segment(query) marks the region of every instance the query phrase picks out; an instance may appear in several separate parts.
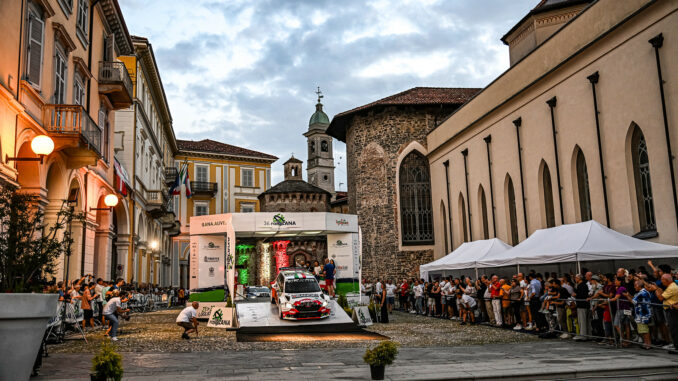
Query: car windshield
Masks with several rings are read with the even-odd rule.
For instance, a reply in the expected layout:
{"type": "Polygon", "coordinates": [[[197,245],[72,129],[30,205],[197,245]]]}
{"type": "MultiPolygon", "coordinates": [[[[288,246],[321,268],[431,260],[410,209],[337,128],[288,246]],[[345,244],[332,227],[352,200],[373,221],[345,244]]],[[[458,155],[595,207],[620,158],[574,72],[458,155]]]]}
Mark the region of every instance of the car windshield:
{"type": "Polygon", "coordinates": [[[285,285],[285,293],[305,293],[320,292],[320,289],[316,279],[312,278],[310,279],[292,279],[286,280],[285,285]]]}

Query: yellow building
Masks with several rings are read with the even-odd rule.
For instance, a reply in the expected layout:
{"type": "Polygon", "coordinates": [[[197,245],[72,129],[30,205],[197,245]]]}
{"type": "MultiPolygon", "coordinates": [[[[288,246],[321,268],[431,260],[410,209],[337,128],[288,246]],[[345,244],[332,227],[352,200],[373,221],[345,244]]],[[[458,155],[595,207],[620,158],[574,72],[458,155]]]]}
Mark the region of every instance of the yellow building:
{"type": "Polygon", "coordinates": [[[100,0],[93,5],[87,0],[17,0],[2,2],[0,14],[0,148],[0,186],[7,183],[20,186],[21,190],[38,196],[45,210],[46,222],[54,221],[60,209],[71,206],[78,212],[85,212],[85,222],[74,222],[71,227],[75,242],[70,256],[58,259],[56,279],[73,278],[87,273],[109,279],[113,274],[112,243],[117,227],[125,227],[126,221],[115,221],[116,216],[126,215],[120,202],[114,211],[104,207],[104,197],[117,192],[114,188],[113,127],[115,110],[129,107],[132,103],[132,84],[127,71],[117,56],[133,54],[132,42],[116,0],[100,0]],[[16,161],[37,157],[31,148],[31,142],[37,135],[48,135],[54,143],[54,151],[39,161],[16,161]]]}
{"type": "Polygon", "coordinates": [[[260,208],[258,195],[271,187],[271,164],[277,160],[275,156],[207,139],[197,141],[177,140],[178,152],[174,157],[179,172],[186,163],[192,196],[186,198],[186,186],[181,186],[181,195],[174,196],[174,210],[180,218],[181,234],[173,239],[173,263],[180,263],[178,268],[173,267],[172,279],[180,279],[180,286],[184,287],[188,286],[189,234],[191,216],[225,213],[237,213],[258,212],[260,208]]]}

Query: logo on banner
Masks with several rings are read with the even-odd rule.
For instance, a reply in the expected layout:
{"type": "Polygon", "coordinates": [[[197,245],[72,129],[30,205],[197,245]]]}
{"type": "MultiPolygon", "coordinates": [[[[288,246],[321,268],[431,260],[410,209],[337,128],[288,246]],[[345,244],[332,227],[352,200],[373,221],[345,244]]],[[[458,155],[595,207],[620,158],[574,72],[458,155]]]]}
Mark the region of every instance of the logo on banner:
{"type": "Polygon", "coordinates": [[[209,222],[204,222],[200,225],[202,225],[202,227],[206,227],[219,226],[226,225],[226,221],[207,221],[209,222]]]}
{"type": "Polygon", "coordinates": [[[349,225],[349,223],[346,219],[342,218],[335,220],[335,221],[338,226],[342,226],[349,225]]]}
{"type": "Polygon", "coordinates": [[[204,256],[204,262],[219,262],[220,257],[214,257],[204,256]]]}
{"type": "Polygon", "coordinates": [[[211,312],[210,318],[208,322],[208,327],[226,328],[231,326],[231,320],[228,316],[228,313],[231,312],[231,308],[214,307],[211,312]]]}
{"type": "Polygon", "coordinates": [[[340,240],[337,240],[335,244],[333,244],[333,247],[338,248],[343,247],[347,247],[348,245],[348,243],[346,243],[340,240]]]}
{"type": "Polygon", "coordinates": [[[297,226],[296,221],[290,221],[286,220],[283,214],[279,213],[273,217],[272,222],[266,222],[265,220],[264,225],[266,226],[270,225],[275,226],[297,226]]]}
{"type": "Polygon", "coordinates": [[[209,275],[210,277],[214,277],[215,273],[215,271],[214,267],[210,267],[209,270],[209,275]]]}
{"type": "Polygon", "coordinates": [[[210,313],[212,308],[211,306],[203,306],[197,314],[196,318],[199,319],[207,319],[210,317],[210,313]]]}

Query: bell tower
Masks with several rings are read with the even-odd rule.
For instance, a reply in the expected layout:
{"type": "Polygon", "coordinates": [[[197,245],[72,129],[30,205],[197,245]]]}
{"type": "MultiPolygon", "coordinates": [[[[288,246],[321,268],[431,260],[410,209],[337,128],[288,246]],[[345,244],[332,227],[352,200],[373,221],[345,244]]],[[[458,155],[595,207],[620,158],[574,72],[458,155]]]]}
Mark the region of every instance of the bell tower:
{"type": "Polygon", "coordinates": [[[328,116],[323,110],[323,104],[320,102],[323,97],[319,87],[316,93],[318,96],[315,113],[310,118],[308,131],[303,134],[307,139],[308,152],[307,171],[308,182],[331,193],[333,198],[335,194],[334,175],[333,143],[332,138],[325,132],[330,123],[328,116]]]}

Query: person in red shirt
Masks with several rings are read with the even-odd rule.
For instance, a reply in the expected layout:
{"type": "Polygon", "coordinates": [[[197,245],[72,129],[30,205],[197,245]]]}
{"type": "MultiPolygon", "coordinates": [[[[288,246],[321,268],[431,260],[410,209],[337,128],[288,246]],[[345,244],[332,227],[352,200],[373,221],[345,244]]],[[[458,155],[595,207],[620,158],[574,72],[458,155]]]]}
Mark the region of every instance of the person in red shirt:
{"type": "Polygon", "coordinates": [[[407,279],[403,279],[403,280],[400,286],[399,298],[400,306],[404,311],[409,311],[408,299],[409,285],[407,281],[407,279]]]}
{"type": "Polygon", "coordinates": [[[499,281],[498,276],[494,275],[491,279],[490,290],[491,295],[493,312],[495,317],[496,326],[501,327],[503,322],[502,317],[502,299],[501,301],[502,294],[502,290],[501,285],[499,281]]]}

